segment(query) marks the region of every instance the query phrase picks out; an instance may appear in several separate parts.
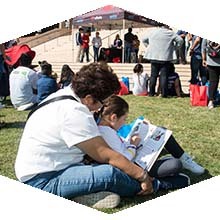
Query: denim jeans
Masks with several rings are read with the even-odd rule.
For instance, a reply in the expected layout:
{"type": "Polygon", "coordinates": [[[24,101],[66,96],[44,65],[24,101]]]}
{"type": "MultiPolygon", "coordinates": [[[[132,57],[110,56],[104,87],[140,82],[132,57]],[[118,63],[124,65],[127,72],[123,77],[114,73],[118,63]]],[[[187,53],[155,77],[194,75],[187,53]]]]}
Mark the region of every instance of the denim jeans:
{"type": "Polygon", "coordinates": [[[123,172],[116,168],[110,165],[106,164],[95,164],[91,165],[77,164],[78,165],[73,165],[63,170],[59,171],[55,171],[39,174],[31,179],[23,183],[43,190],[65,198],[70,199],[74,197],[91,193],[102,191],[108,191],[116,193],[122,196],[133,196],[137,194],[141,189],[140,184],[137,180],[133,179],[123,172]]]}
{"type": "Polygon", "coordinates": [[[125,63],[129,63],[131,62],[130,58],[131,59],[132,45],[132,44],[125,42],[125,63]]]}
{"type": "Polygon", "coordinates": [[[190,65],[191,69],[191,81],[190,79],[191,84],[197,84],[201,79],[202,85],[205,85],[207,81],[207,73],[206,69],[202,64],[202,59],[198,59],[196,56],[192,56],[191,59],[190,65]]]}
{"type": "Polygon", "coordinates": [[[151,68],[150,85],[150,96],[154,96],[155,94],[155,89],[157,81],[157,77],[159,76],[160,86],[162,97],[167,97],[168,93],[168,73],[170,62],[166,61],[162,62],[151,62],[151,68]]]}
{"type": "Polygon", "coordinates": [[[94,55],[94,62],[98,61],[96,62],[98,62],[99,58],[99,48],[98,48],[94,46],[93,45],[94,55]]]}

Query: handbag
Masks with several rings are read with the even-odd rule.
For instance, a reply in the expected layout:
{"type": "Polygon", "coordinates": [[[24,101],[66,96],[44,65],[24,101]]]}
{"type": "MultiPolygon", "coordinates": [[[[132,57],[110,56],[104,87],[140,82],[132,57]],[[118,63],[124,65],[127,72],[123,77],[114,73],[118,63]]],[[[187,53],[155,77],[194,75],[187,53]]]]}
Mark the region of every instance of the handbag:
{"type": "Polygon", "coordinates": [[[208,87],[204,85],[190,84],[190,100],[191,106],[207,106],[208,100],[207,91],[208,87]]]}
{"type": "Polygon", "coordinates": [[[208,54],[209,57],[214,58],[220,58],[220,45],[217,43],[210,41],[208,44],[207,50],[208,54]]]}

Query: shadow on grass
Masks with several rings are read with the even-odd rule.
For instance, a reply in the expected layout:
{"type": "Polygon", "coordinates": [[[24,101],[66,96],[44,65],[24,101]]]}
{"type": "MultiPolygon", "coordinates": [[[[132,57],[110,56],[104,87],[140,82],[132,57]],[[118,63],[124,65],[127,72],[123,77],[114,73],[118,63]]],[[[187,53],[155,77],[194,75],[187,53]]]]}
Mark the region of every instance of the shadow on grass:
{"type": "Polygon", "coordinates": [[[5,123],[4,127],[3,128],[3,129],[7,129],[16,128],[14,129],[20,128],[24,128],[26,122],[22,121],[18,121],[16,122],[9,122],[5,123]]]}

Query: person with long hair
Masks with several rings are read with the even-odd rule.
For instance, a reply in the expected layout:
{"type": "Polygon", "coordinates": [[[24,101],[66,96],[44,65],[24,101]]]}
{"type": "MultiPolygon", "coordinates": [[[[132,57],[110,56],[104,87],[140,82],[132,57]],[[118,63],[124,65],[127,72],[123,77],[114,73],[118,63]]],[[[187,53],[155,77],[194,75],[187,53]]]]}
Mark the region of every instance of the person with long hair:
{"type": "Polygon", "coordinates": [[[62,67],[61,72],[61,76],[59,82],[59,84],[58,82],[60,88],[63,88],[71,84],[74,74],[73,70],[71,69],[69,65],[65,64],[62,67]]]}

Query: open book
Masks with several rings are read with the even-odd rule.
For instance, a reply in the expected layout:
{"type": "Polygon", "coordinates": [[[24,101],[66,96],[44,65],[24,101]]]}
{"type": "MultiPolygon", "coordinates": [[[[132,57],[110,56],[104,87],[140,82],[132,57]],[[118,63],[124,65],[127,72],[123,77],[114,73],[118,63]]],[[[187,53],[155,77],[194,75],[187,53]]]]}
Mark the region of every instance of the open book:
{"type": "Polygon", "coordinates": [[[137,119],[134,124],[130,132],[126,138],[125,140],[130,142],[131,137],[136,134],[140,135],[141,140],[138,146],[137,147],[136,155],[133,161],[146,170],[149,171],[154,163],[158,157],[164,146],[168,140],[172,133],[173,132],[165,128],[156,126],[154,125],[145,123],[142,119],[137,119]]]}

